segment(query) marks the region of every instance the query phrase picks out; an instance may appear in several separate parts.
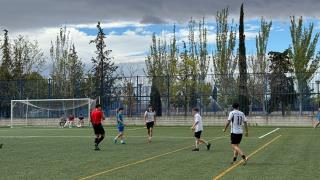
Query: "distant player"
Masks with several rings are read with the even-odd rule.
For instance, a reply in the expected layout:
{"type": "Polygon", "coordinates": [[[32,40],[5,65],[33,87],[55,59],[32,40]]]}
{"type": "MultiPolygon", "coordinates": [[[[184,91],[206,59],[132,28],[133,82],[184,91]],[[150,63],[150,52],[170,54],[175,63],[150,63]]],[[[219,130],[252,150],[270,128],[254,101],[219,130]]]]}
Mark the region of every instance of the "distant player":
{"type": "Polygon", "coordinates": [[[156,123],[156,113],[152,106],[150,104],[148,108],[149,109],[145,112],[144,116],[145,124],[147,128],[148,132],[148,143],[151,143],[152,139],[153,132],[153,128],[156,123]]]}
{"type": "Polygon", "coordinates": [[[124,139],[124,132],[125,124],[123,118],[123,110],[124,110],[123,108],[119,108],[117,111],[116,115],[117,125],[118,130],[119,134],[114,138],[114,143],[116,144],[118,139],[120,138],[121,142],[121,144],[125,144],[124,139]]]}
{"type": "Polygon", "coordinates": [[[194,122],[191,128],[194,132],[194,136],[196,139],[195,144],[195,148],[191,151],[199,151],[199,147],[200,143],[202,143],[206,144],[207,150],[210,150],[211,144],[206,141],[202,139],[201,138],[201,134],[203,130],[202,118],[199,113],[199,109],[195,107],[192,110],[192,114],[194,117],[194,122]]]}
{"type": "Polygon", "coordinates": [[[63,128],[67,120],[65,115],[66,114],[62,113],[62,118],[61,116],[59,124],[61,128],[63,128]]]}
{"type": "Polygon", "coordinates": [[[74,126],[74,122],[75,116],[72,114],[70,114],[67,121],[66,122],[64,126],[64,127],[69,126],[69,128],[72,128],[74,126]]]}
{"type": "Polygon", "coordinates": [[[318,112],[316,117],[316,121],[313,122],[313,127],[315,128],[319,126],[320,122],[320,109],[319,107],[318,112]]]}
{"type": "Polygon", "coordinates": [[[230,112],[224,130],[223,128],[224,133],[230,124],[231,128],[231,146],[233,150],[234,156],[233,154],[233,159],[232,164],[236,162],[237,158],[238,155],[242,155],[241,156],[244,161],[244,166],[248,160],[248,159],[244,154],[242,150],[240,149],[239,145],[242,139],[243,129],[243,124],[245,127],[245,132],[246,130],[245,136],[248,137],[248,133],[247,122],[246,118],[243,112],[239,111],[239,104],[237,103],[235,103],[231,106],[233,107],[233,111],[230,112]]]}
{"type": "Polygon", "coordinates": [[[84,127],[84,117],[81,113],[80,116],[78,118],[79,120],[77,126],[79,128],[84,127]]]}
{"type": "Polygon", "coordinates": [[[102,106],[99,104],[97,104],[95,109],[91,112],[91,122],[94,130],[95,136],[96,134],[95,143],[95,149],[93,150],[100,150],[99,145],[104,138],[105,136],[105,132],[102,123],[103,120],[105,120],[104,114],[102,110],[102,106]]]}

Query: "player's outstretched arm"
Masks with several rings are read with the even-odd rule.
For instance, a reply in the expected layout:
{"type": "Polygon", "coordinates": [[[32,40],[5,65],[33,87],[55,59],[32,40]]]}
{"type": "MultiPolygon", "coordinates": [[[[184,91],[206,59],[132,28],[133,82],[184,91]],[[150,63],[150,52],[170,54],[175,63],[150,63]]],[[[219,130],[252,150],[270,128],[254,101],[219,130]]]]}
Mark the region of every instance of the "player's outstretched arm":
{"type": "Polygon", "coordinates": [[[145,126],[147,122],[147,112],[145,112],[144,116],[145,126]]]}
{"type": "Polygon", "coordinates": [[[228,127],[230,123],[229,119],[228,121],[227,119],[225,126],[223,130],[224,133],[228,127]]]}

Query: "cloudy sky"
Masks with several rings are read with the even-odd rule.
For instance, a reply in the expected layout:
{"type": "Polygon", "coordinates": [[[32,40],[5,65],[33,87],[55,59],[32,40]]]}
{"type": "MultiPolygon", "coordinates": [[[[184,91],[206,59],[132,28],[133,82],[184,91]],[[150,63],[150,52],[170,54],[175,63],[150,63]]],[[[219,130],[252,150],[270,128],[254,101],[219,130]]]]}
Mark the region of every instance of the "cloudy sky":
{"type": "MultiPolygon", "coordinates": [[[[41,47],[48,58],[50,43],[54,39],[58,32],[60,27],[65,26],[70,30],[72,40],[75,44],[78,51],[79,55],[86,64],[90,65],[90,60],[94,53],[94,45],[89,45],[89,41],[94,38],[96,32],[95,28],[97,21],[101,21],[104,29],[107,35],[107,42],[108,48],[113,50],[112,54],[116,63],[143,62],[148,50],[151,40],[150,36],[154,32],[158,35],[164,35],[172,31],[173,24],[177,24],[177,35],[180,41],[187,37],[187,23],[190,18],[199,19],[205,16],[207,20],[207,24],[209,31],[209,42],[214,50],[215,32],[215,15],[217,11],[225,7],[229,7],[231,17],[238,21],[239,8],[242,1],[228,0],[118,0],[0,0],[0,29],[9,29],[12,39],[19,34],[27,36],[31,40],[38,40],[41,47]]],[[[255,52],[255,46],[254,39],[259,29],[259,20],[262,15],[269,20],[273,20],[273,25],[270,37],[269,50],[283,50],[290,45],[289,17],[293,15],[306,17],[307,21],[315,23],[316,31],[320,31],[320,25],[319,21],[320,15],[320,2],[317,0],[244,0],[245,8],[247,47],[247,52],[251,54],[255,52]]]]}

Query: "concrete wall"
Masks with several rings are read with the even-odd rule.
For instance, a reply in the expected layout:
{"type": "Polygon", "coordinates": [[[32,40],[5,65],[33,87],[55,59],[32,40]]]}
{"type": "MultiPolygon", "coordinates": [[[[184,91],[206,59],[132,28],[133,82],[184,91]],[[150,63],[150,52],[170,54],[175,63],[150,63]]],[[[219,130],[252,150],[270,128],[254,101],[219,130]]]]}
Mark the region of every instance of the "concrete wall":
{"type": "MultiPolygon", "coordinates": [[[[312,121],[316,118],[313,116],[288,116],[284,117],[280,116],[249,116],[248,121],[249,125],[254,126],[296,126],[309,127],[312,125],[312,121]]],[[[164,126],[191,126],[193,122],[193,116],[166,116],[164,117],[157,117],[157,124],[164,126]]],[[[39,119],[28,119],[27,125],[25,119],[14,119],[13,125],[19,125],[26,126],[24,125],[32,126],[36,125],[43,126],[58,126],[60,120],[56,118],[49,119],[47,118],[43,119],[37,118],[39,119]]],[[[224,116],[203,116],[203,124],[207,126],[220,126],[224,125],[225,121],[228,118],[224,116]]],[[[144,125],[143,117],[124,117],[124,121],[130,125],[144,125]]],[[[105,125],[115,125],[116,121],[114,117],[110,117],[112,118],[107,118],[104,122],[105,125]]],[[[0,126],[10,126],[10,119],[0,119],[0,126]]],[[[85,125],[90,124],[86,118],[85,125]]]]}

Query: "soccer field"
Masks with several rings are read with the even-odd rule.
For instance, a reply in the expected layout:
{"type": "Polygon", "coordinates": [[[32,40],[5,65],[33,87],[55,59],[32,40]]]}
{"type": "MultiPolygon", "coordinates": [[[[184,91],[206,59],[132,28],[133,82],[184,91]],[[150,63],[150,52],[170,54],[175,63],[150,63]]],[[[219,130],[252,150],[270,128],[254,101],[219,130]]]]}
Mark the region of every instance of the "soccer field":
{"type": "Polygon", "coordinates": [[[203,144],[198,152],[191,152],[194,141],[190,127],[155,127],[153,140],[152,144],[147,144],[146,131],[144,127],[135,126],[126,128],[125,132],[127,136],[125,145],[113,143],[113,138],[117,132],[115,127],[106,127],[107,137],[101,144],[101,151],[94,151],[93,130],[89,128],[79,129],[75,128],[69,129],[47,128],[0,128],[0,143],[3,143],[3,147],[0,151],[0,179],[87,179],[136,180],[152,179],[167,180],[195,180],[210,180],[215,178],[228,179],[318,179],[320,175],[319,169],[320,165],[320,129],[306,128],[282,128],[262,138],[258,138],[276,129],[275,127],[249,127],[249,137],[244,137],[240,146],[249,158],[248,164],[244,166],[240,163],[231,166],[232,154],[229,137],[229,133],[222,133],[222,127],[204,127],[203,138],[211,141],[213,148],[208,152],[203,144]]]}

